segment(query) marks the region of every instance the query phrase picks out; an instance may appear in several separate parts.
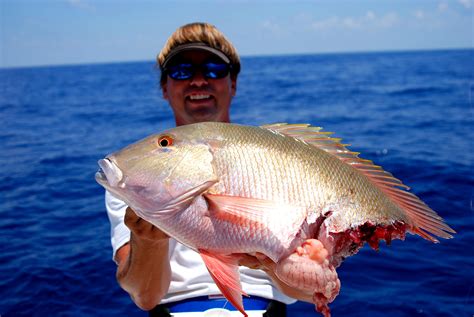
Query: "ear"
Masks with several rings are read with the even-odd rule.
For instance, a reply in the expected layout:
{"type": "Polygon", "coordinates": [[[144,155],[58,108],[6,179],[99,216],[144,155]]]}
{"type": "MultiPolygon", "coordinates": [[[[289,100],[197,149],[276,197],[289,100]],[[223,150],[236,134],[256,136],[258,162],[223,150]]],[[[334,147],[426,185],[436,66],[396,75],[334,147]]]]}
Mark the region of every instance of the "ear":
{"type": "Polygon", "coordinates": [[[237,79],[231,77],[231,94],[233,98],[236,94],[237,88],[237,79]]]}
{"type": "Polygon", "coordinates": [[[161,88],[163,97],[165,100],[169,100],[169,97],[167,88],[167,84],[166,82],[161,84],[161,88]]]}

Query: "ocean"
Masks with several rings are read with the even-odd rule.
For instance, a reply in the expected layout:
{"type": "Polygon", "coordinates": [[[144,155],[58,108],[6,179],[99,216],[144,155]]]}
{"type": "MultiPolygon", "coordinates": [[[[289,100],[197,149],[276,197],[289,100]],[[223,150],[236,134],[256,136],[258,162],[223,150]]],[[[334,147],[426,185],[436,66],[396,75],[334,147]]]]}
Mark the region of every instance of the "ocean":
{"type": "MultiPolygon", "coordinates": [[[[237,92],[231,111],[232,122],[253,125],[277,122],[308,123],[332,131],[353,149],[403,180],[422,199],[442,216],[457,233],[453,239],[434,244],[416,236],[408,235],[405,241],[395,240],[389,247],[382,243],[378,253],[366,246],[337,269],[342,285],[340,294],[330,306],[333,316],[474,316],[474,211],[473,140],[474,50],[455,50],[244,57],[237,92]]],[[[159,89],[159,74],[150,62],[0,69],[0,242],[0,316],[146,316],[117,285],[110,244],[109,225],[104,206],[104,190],[94,180],[98,160],[107,154],[150,134],[174,126],[172,114],[159,89]]],[[[318,316],[310,304],[298,303],[289,307],[289,316],[318,316]]]]}

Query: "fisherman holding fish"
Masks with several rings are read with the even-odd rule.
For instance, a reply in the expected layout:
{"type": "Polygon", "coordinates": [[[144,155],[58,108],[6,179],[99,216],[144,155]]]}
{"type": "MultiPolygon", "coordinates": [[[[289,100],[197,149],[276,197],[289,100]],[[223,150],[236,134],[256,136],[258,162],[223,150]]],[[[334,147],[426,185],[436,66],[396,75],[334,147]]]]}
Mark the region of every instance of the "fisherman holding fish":
{"type": "MultiPolygon", "coordinates": [[[[205,316],[204,310],[225,308],[235,310],[222,296],[208,272],[199,254],[170,238],[158,228],[141,218],[122,201],[106,192],[106,204],[111,226],[111,239],[113,248],[114,260],[118,264],[117,277],[120,286],[129,293],[133,301],[141,308],[149,311],[150,316],[168,316],[170,311],[175,317],[182,313],[196,312],[193,316],[205,316]]],[[[207,121],[230,122],[229,109],[237,88],[237,79],[240,69],[240,60],[235,48],[218,29],[208,23],[192,23],[181,27],[172,34],[158,56],[157,62],[161,70],[161,87],[164,99],[168,101],[174,113],[177,126],[207,121]]],[[[286,305],[295,302],[294,298],[308,299],[279,281],[271,270],[266,270],[272,278],[262,271],[241,266],[239,269],[243,291],[250,296],[244,298],[246,313],[250,316],[286,316],[286,305]]],[[[270,267],[274,263],[265,257],[244,256],[239,263],[248,267],[266,269],[263,263],[270,267]]],[[[164,144],[170,140],[163,139],[164,144]]]]}
{"type": "Polygon", "coordinates": [[[223,310],[227,303],[216,298],[221,294],[244,316],[285,316],[286,304],[294,302],[293,298],[314,303],[315,309],[326,317],[330,317],[329,305],[339,293],[340,283],[336,270],[344,259],[355,254],[365,243],[378,250],[380,240],[404,239],[406,232],[418,235],[432,242],[437,242],[436,236],[448,239],[455,233],[440,216],[416,196],[398,179],[369,160],[364,159],[318,127],[307,124],[272,124],[256,127],[229,123],[229,107],[235,92],[240,63],[234,48],[218,30],[207,24],[191,24],[178,29],[170,38],[158,57],[163,95],[174,111],[177,127],[147,137],[99,160],[100,169],[96,174],[96,180],[107,189],[107,207],[111,221],[114,257],[118,264],[117,278],[120,284],[131,296],[137,305],[156,316],[197,316],[234,316],[240,313],[223,310]]]}

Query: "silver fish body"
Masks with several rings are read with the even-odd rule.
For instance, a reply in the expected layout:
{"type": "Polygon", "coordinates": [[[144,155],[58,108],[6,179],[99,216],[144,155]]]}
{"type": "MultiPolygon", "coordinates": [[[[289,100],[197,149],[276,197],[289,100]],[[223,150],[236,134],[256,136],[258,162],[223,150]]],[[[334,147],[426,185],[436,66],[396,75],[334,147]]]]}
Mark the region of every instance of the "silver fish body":
{"type": "MultiPolygon", "coordinates": [[[[328,134],[308,125],[293,125],[279,124],[257,127],[208,122],[178,127],[149,137],[101,160],[102,171],[96,175],[96,180],[108,190],[126,202],[142,217],[179,241],[201,253],[208,267],[215,265],[213,255],[223,256],[241,253],[263,253],[278,264],[293,259],[291,266],[307,255],[299,246],[311,249],[305,241],[316,238],[327,251],[327,260],[306,262],[302,267],[309,268],[316,262],[318,269],[324,266],[325,278],[333,283],[326,296],[322,290],[315,291],[314,301],[322,312],[328,315],[327,302],[337,295],[338,281],[334,270],[344,258],[353,254],[366,242],[376,247],[379,239],[403,238],[406,230],[436,242],[434,235],[449,239],[454,231],[433,211],[413,194],[396,178],[371,162],[360,158],[328,134]]],[[[218,264],[227,262],[226,258],[219,258],[218,264]]],[[[234,299],[237,294],[225,294],[234,299]]]]}

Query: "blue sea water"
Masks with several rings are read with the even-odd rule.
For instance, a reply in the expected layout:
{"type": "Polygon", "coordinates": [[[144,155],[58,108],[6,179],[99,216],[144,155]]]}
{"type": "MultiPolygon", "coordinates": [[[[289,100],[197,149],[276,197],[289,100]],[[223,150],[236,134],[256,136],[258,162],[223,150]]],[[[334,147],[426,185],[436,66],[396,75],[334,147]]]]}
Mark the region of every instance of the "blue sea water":
{"type": "MultiPolygon", "coordinates": [[[[275,122],[310,123],[334,132],[365,158],[371,159],[402,180],[457,231],[454,239],[434,244],[409,234],[406,241],[394,241],[390,247],[382,243],[378,253],[366,247],[343,263],[338,270],[342,285],[340,294],[330,306],[335,316],[474,316],[474,261],[473,90],[474,50],[434,51],[247,57],[242,60],[243,70],[239,78],[238,93],[232,107],[232,120],[237,123],[256,125],[275,122]]],[[[103,202],[103,190],[94,180],[98,160],[105,155],[149,134],[173,126],[172,114],[158,89],[158,75],[151,62],[94,65],[0,69],[0,242],[0,316],[145,316],[116,284],[109,239],[109,225],[103,202]]],[[[299,303],[290,307],[290,316],[316,316],[312,305],[299,303]]]]}

